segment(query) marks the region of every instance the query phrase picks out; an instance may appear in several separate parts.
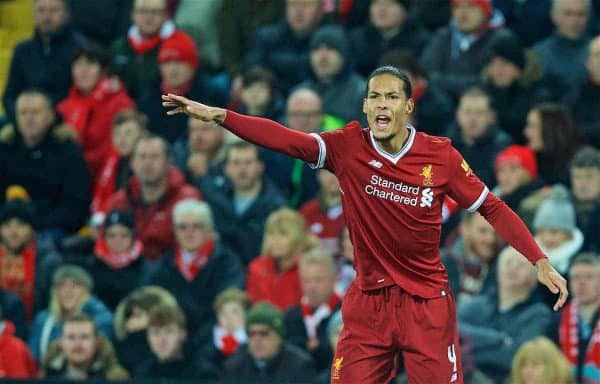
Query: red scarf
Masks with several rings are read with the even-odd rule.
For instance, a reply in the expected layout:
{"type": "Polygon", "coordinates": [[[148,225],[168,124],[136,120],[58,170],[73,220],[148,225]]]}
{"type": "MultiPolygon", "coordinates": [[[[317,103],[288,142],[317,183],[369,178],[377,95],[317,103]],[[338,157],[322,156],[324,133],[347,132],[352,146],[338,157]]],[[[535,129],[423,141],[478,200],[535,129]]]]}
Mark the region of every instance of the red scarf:
{"type": "Polygon", "coordinates": [[[33,308],[35,280],[36,248],[36,243],[34,239],[25,248],[18,257],[8,259],[5,248],[0,245],[0,284],[3,289],[19,296],[24,304],[26,312],[26,318],[27,322],[31,321],[33,308]]]}
{"type": "Polygon", "coordinates": [[[176,266],[186,280],[191,281],[195,279],[204,265],[207,263],[212,255],[215,245],[214,240],[209,240],[204,243],[196,252],[193,259],[186,263],[183,256],[183,252],[181,248],[178,248],[175,254],[175,262],[176,266]]]}
{"type": "Polygon", "coordinates": [[[317,339],[317,329],[322,320],[331,315],[334,310],[339,304],[341,301],[340,297],[334,292],[329,298],[327,302],[322,304],[318,308],[313,308],[308,305],[308,301],[305,296],[302,297],[301,302],[301,311],[309,340],[317,339]]]}
{"type": "MultiPolygon", "coordinates": [[[[577,366],[579,361],[579,321],[578,302],[574,299],[563,311],[561,318],[559,329],[559,340],[562,352],[573,367],[577,366]]],[[[600,319],[593,326],[592,334],[588,346],[584,362],[583,377],[584,383],[598,382],[599,377],[586,377],[585,371],[596,372],[600,371],[600,319]],[[593,369],[586,370],[586,365],[593,369]]]]}
{"type": "Polygon", "coordinates": [[[240,345],[247,343],[247,337],[244,329],[243,328],[233,333],[228,332],[226,329],[219,324],[214,326],[213,333],[214,342],[215,346],[220,353],[225,356],[231,356],[236,352],[240,345]]]}
{"type": "Polygon", "coordinates": [[[98,240],[95,245],[94,251],[95,255],[112,269],[117,270],[121,269],[129,265],[139,258],[143,250],[143,244],[139,239],[135,239],[132,246],[128,251],[120,253],[116,253],[109,249],[103,235],[98,240]]]}
{"type": "Polygon", "coordinates": [[[91,211],[93,214],[106,212],[107,206],[109,199],[115,191],[116,187],[116,175],[120,157],[119,153],[115,149],[111,149],[103,168],[95,188],[91,205],[91,211]]]}
{"type": "Polygon", "coordinates": [[[172,21],[168,20],[162,25],[158,34],[149,38],[143,38],[140,33],[138,28],[136,26],[132,26],[129,30],[127,39],[130,46],[137,55],[142,55],[155,48],[164,40],[172,36],[175,31],[175,27],[172,21]]]}

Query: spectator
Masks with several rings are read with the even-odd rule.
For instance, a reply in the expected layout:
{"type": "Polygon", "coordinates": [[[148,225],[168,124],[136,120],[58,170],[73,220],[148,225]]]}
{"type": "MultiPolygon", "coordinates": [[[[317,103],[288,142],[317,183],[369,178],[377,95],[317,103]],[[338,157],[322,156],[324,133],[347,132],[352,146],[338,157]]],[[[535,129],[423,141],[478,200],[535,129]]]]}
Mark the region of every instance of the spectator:
{"type": "Polygon", "coordinates": [[[20,297],[11,292],[7,292],[0,286],[0,308],[2,311],[4,317],[3,319],[12,325],[15,329],[11,329],[11,332],[21,339],[26,341],[25,316],[25,309],[20,297]],[[16,325],[19,325],[20,323],[21,327],[17,328],[16,325]]]}
{"type": "Polygon", "coordinates": [[[597,235],[599,227],[595,225],[595,218],[600,217],[600,151],[592,147],[584,147],[575,154],[570,166],[570,174],[572,197],[577,219],[577,227],[581,229],[584,234],[585,246],[586,249],[600,250],[600,240],[597,235]]]}
{"type": "Polygon", "coordinates": [[[158,51],[163,42],[172,39],[189,38],[185,33],[177,29],[174,24],[169,18],[167,7],[167,0],[134,0],[131,16],[132,24],[126,35],[119,38],[111,46],[111,57],[113,58],[111,71],[120,77],[132,96],[136,96],[145,86],[159,76],[158,63],[158,51]]]}
{"type": "Polygon", "coordinates": [[[77,140],[83,151],[92,182],[92,187],[96,186],[103,166],[109,155],[111,148],[112,123],[116,115],[124,110],[134,108],[134,102],[128,95],[122,84],[117,78],[109,77],[107,73],[110,58],[103,48],[92,43],[87,43],[76,50],[71,64],[73,81],[67,98],[61,101],[57,106],[57,110],[65,122],[75,129],[77,140]]]}
{"type": "Polygon", "coordinates": [[[146,262],[143,256],[143,245],[141,241],[136,235],[133,213],[129,211],[112,211],[107,214],[100,235],[95,243],[93,254],[86,258],[84,265],[93,278],[98,298],[112,310],[116,308],[120,300],[140,285],[141,281],[141,276],[146,267],[146,262]]]}
{"type": "Polygon", "coordinates": [[[206,122],[196,119],[187,119],[187,134],[180,138],[173,146],[173,150],[176,166],[185,173],[187,180],[191,183],[195,183],[198,179],[206,174],[209,168],[220,166],[224,159],[225,155],[225,142],[227,133],[223,127],[213,122],[206,122]]]}
{"type": "Polygon", "coordinates": [[[289,382],[310,382],[315,376],[314,366],[309,355],[300,349],[285,342],[283,338],[284,332],[284,325],[283,316],[279,309],[265,303],[259,303],[252,308],[248,314],[246,322],[247,331],[249,339],[248,346],[243,348],[226,362],[224,370],[226,378],[247,381],[289,382]]]}
{"type": "Polygon", "coordinates": [[[42,377],[47,378],[78,380],[96,379],[113,380],[125,380],[129,378],[128,372],[119,364],[112,346],[109,340],[99,332],[97,325],[92,318],[84,314],[75,314],[65,320],[64,326],[60,340],[51,344],[43,363],[42,377]]]}
{"type": "Polygon", "coordinates": [[[412,124],[416,126],[418,130],[431,135],[442,136],[446,128],[452,122],[454,115],[454,101],[438,85],[429,81],[428,76],[423,69],[417,58],[414,54],[405,51],[395,50],[389,50],[382,55],[379,62],[380,66],[392,65],[407,72],[411,80],[413,88],[412,97],[416,106],[410,116],[412,124]]]}
{"type": "Polygon", "coordinates": [[[511,362],[516,351],[522,343],[542,334],[549,324],[551,313],[546,305],[534,301],[533,294],[537,285],[536,270],[524,257],[511,247],[507,247],[500,254],[498,264],[498,293],[491,295],[482,295],[474,298],[463,306],[458,308],[459,331],[473,343],[473,353],[476,365],[488,377],[498,383],[502,382],[510,370],[511,362]]]}
{"type": "Polygon", "coordinates": [[[322,108],[324,113],[339,118],[345,122],[358,119],[362,125],[366,125],[366,119],[362,109],[366,86],[366,80],[353,70],[351,60],[351,49],[349,40],[343,27],[335,25],[326,25],[316,30],[310,41],[310,64],[312,77],[301,83],[298,87],[307,87],[318,93],[322,101],[322,108]]]}
{"type": "Polygon", "coordinates": [[[555,27],[555,31],[552,35],[537,43],[532,49],[538,59],[543,71],[547,74],[564,78],[571,87],[575,86],[585,78],[586,71],[584,65],[586,59],[590,37],[586,30],[591,13],[590,0],[554,0],[551,9],[551,20],[555,27]]]}
{"type": "Polygon", "coordinates": [[[253,67],[244,72],[241,76],[241,104],[239,108],[241,112],[252,116],[256,116],[279,120],[283,118],[283,107],[284,102],[279,92],[276,79],[272,72],[266,69],[259,67],[253,67]]]}
{"type": "Polygon", "coordinates": [[[250,302],[247,293],[237,288],[228,288],[216,296],[213,306],[217,319],[215,323],[207,323],[202,326],[194,337],[193,343],[198,352],[198,354],[207,358],[217,367],[221,369],[225,361],[239,350],[243,345],[247,344],[247,336],[245,326],[247,312],[249,308],[250,302]]]}
{"type": "Polygon", "coordinates": [[[598,310],[600,306],[600,256],[592,253],[579,254],[573,261],[569,273],[570,284],[573,296],[573,300],[563,309],[560,321],[558,334],[561,349],[575,375],[577,382],[589,383],[600,381],[600,341],[598,337],[600,322],[598,310]]]}
{"type": "Polygon", "coordinates": [[[480,88],[470,88],[461,95],[456,114],[456,122],[451,125],[447,134],[452,140],[453,144],[461,153],[474,171],[488,185],[495,185],[494,160],[499,152],[510,144],[510,137],[496,124],[495,113],[490,96],[480,88]]]}
{"type": "Polygon", "coordinates": [[[244,56],[249,50],[258,29],[280,21],[285,15],[285,1],[277,1],[257,2],[253,0],[221,0],[221,13],[218,18],[219,22],[219,41],[223,64],[226,71],[233,79],[242,72],[242,64],[244,56]]]}
{"type": "Polygon", "coordinates": [[[458,230],[458,236],[446,246],[447,250],[443,256],[443,262],[447,269],[452,291],[456,297],[457,306],[463,305],[475,296],[491,294],[497,290],[497,264],[500,245],[500,240],[493,228],[479,213],[465,211],[462,215],[458,230]]]}
{"type": "Polygon", "coordinates": [[[185,183],[183,175],[176,168],[169,166],[168,149],[168,144],[161,138],[154,136],[141,138],[135,146],[132,154],[131,165],[134,174],[125,187],[121,189],[112,196],[107,205],[107,210],[130,210],[134,212],[135,218],[136,232],[144,246],[144,256],[151,260],[155,260],[174,245],[174,236],[171,218],[171,210],[178,201],[188,198],[199,198],[199,193],[195,188],[185,183]]]}
{"type": "Polygon", "coordinates": [[[73,265],[63,265],[56,270],[52,278],[52,287],[50,293],[50,303],[48,309],[39,312],[35,318],[30,330],[29,341],[29,348],[33,355],[39,360],[43,362],[51,342],[58,339],[61,334],[64,320],[71,315],[84,314],[89,315],[102,333],[108,338],[112,338],[112,314],[100,300],[92,294],[93,282],[91,277],[83,268],[73,265]]]}
{"type": "Polygon", "coordinates": [[[309,61],[309,45],[311,36],[323,21],[323,7],[322,0],[286,0],[285,19],[257,30],[253,45],[247,52],[245,59],[246,68],[257,65],[273,71],[280,81],[280,88],[285,95],[292,87],[307,78],[310,70],[309,61]]]}
{"type": "Polygon", "coordinates": [[[302,205],[299,211],[304,218],[306,225],[312,233],[320,239],[320,243],[322,248],[328,251],[333,255],[339,254],[339,238],[344,227],[344,220],[339,182],[333,173],[325,169],[320,169],[316,171],[319,184],[319,190],[318,197],[302,205]]]}
{"type": "Polygon", "coordinates": [[[555,344],[550,340],[542,336],[526,342],[518,349],[513,360],[511,370],[510,384],[543,384],[547,383],[560,384],[569,384],[573,383],[573,376],[567,361],[555,344]]]}
{"type": "Polygon", "coordinates": [[[18,97],[26,90],[34,87],[42,89],[49,95],[51,107],[58,102],[66,97],[71,81],[70,64],[75,47],[83,42],[84,38],[73,29],[69,22],[70,18],[67,0],[36,0],[33,13],[35,28],[34,36],[18,44],[14,49],[7,82],[3,97],[3,105],[7,115],[11,120],[15,118],[16,114],[15,110],[18,97]]]}
{"type": "MultiPolygon", "coordinates": [[[[288,200],[288,206],[296,208],[316,196],[318,189],[318,183],[315,176],[315,172],[308,165],[301,161],[277,152],[264,150],[265,163],[267,175],[276,183],[278,188],[288,200]]],[[[300,88],[291,92],[286,101],[286,117],[288,126],[292,129],[310,133],[314,133],[326,130],[327,118],[323,115],[321,99],[317,93],[310,89],[300,88]]]]}
{"type": "Polygon", "coordinates": [[[472,86],[477,82],[479,74],[488,60],[490,48],[497,37],[503,34],[497,28],[493,28],[490,23],[490,18],[492,14],[492,5],[490,0],[452,0],[452,18],[449,25],[436,31],[422,53],[421,62],[431,81],[456,98],[466,89],[472,86]]]}
{"type": "Polygon", "coordinates": [[[229,145],[226,150],[225,161],[222,173],[217,170],[209,177],[202,178],[199,182],[200,188],[215,215],[215,224],[223,242],[232,248],[241,258],[242,263],[246,265],[259,254],[265,220],[270,213],[285,205],[285,200],[270,180],[264,176],[264,165],[258,147],[247,142],[239,141],[229,145]]]}
{"type": "Polygon", "coordinates": [[[110,197],[118,190],[125,187],[132,174],[130,159],[132,153],[138,141],[147,135],[147,117],[139,112],[131,110],[125,110],[114,118],[112,126],[112,145],[106,160],[102,167],[101,173],[93,193],[93,197],[91,205],[92,219],[92,225],[97,228],[103,223],[110,197]]]}
{"type": "Polygon", "coordinates": [[[139,369],[134,376],[141,378],[164,379],[187,379],[204,380],[218,378],[216,368],[203,358],[195,358],[187,343],[186,317],[178,306],[160,305],[153,308],[149,314],[147,333],[147,339],[153,354],[152,358],[140,365],[139,369]]]}
{"type": "Polygon", "coordinates": [[[356,277],[356,272],[353,267],[354,254],[353,253],[353,247],[347,227],[344,227],[340,233],[340,237],[338,238],[339,246],[339,253],[337,259],[337,267],[338,273],[336,279],[336,285],[335,290],[339,296],[343,297],[350,285],[356,277]]]}
{"type": "Polygon", "coordinates": [[[147,278],[148,283],[161,286],[170,291],[176,298],[180,306],[185,313],[188,320],[188,330],[192,335],[204,323],[214,321],[214,315],[211,307],[216,295],[230,287],[242,287],[244,282],[243,269],[238,255],[232,252],[224,241],[219,241],[219,237],[214,227],[212,213],[207,203],[198,201],[194,199],[185,199],[175,205],[172,212],[172,220],[176,239],[176,243],[172,250],[167,251],[157,263],[147,278]]]}
{"type": "Polygon", "coordinates": [[[299,262],[299,271],[302,289],[302,298],[300,304],[292,307],[285,313],[284,322],[286,331],[285,336],[286,342],[298,346],[311,354],[317,370],[320,371],[331,366],[333,355],[327,332],[327,328],[331,317],[341,306],[341,299],[335,291],[336,275],[336,266],[332,256],[324,251],[317,249],[302,255],[299,262]]]}
{"type": "Polygon", "coordinates": [[[371,0],[369,7],[369,18],[367,23],[351,31],[350,37],[353,53],[355,51],[357,72],[366,78],[375,69],[383,53],[388,50],[395,49],[408,51],[415,55],[420,54],[430,36],[429,32],[420,24],[420,20],[411,15],[411,0],[371,0]]]}
{"type": "Polygon", "coordinates": [[[47,294],[51,286],[51,278],[55,270],[62,262],[62,257],[49,244],[45,244],[36,237],[35,224],[35,213],[32,206],[27,200],[15,199],[9,199],[0,209],[0,264],[1,288],[7,292],[11,292],[19,296],[24,305],[26,315],[25,319],[26,323],[17,324],[17,336],[25,338],[24,326],[29,324],[37,312],[47,307],[47,294]]]}
{"type": "Polygon", "coordinates": [[[92,0],[67,0],[69,5],[70,13],[74,28],[84,34],[88,40],[94,41],[105,47],[127,31],[130,21],[130,15],[133,3],[132,0],[123,1],[121,0],[105,0],[101,2],[97,2],[92,0]]]}
{"type": "Polygon", "coordinates": [[[583,81],[578,90],[573,106],[573,110],[574,116],[587,138],[596,148],[600,148],[600,111],[594,102],[600,98],[600,34],[590,41],[587,53],[587,59],[585,63],[588,75],[583,81]]]}
{"type": "Polygon", "coordinates": [[[171,144],[180,138],[184,138],[188,120],[186,116],[177,116],[173,118],[165,114],[161,107],[161,94],[173,93],[205,101],[217,106],[225,106],[227,97],[224,92],[220,92],[201,66],[195,43],[189,36],[183,34],[177,37],[173,37],[162,43],[158,51],[157,65],[161,76],[145,83],[139,94],[137,99],[140,110],[149,117],[149,131],[164,138],[171,144]]]}
{"type": "MultiPolygon", "coordinates": [[[[66,235],[78,230],[88,217],[89,205],[91,197],[89,177],[81,151],[70,138],[67,127],[55,125],[55,116],[50,98],[39,90],[27,90],[20,94],[16,103],[16,130],[10,125],[4,128],[0,136],[0,191],[5,191],[8,186],[15,185],[21,186],[27,191],[35,208],[37,224],[43,236],[49,237],[56,242],[66,235]]],[[[43,4],[47,0],[40,0],[37,4],[43,4]]]]}
{"type": "Polygon", "coordinates": [[[298,259],[302,253],[310,250],[318,245],[318,239],[308,232],[303,219],[301,215],[295,211],[288,208],[282,208],[270,214],[267,220],[263,241],[262,254],[251,262],[248,266],[247,291],[252,302],[267,301],[284,311],[290,307],[299,304],[302,294],[298,269],[298,259]]]}
{"type": "Polygon", "coordinates": [[[146,331],[148,323],[150,310],[159,305],[178,306],[177,301],[168,291],[161,287],[155,286],[144,286],[133,291],[122,300],[117,307],[114,318],[115,342],[115,347],[119,361],[130,372],[136,372],[141,363],[150,359],[152,355],[147,339],[146,331]]]}
{"type": "Polygon", "coordinates": [[[34,379],[37,375],[37,364],[29,351],[26,344],[19,338],[14,335],[15,329],[14,324],[7,320],[3,316],[3,308],[0,304],[0,379],[34,379]]]}
{"type": "Polygon", "coordinates": [[[534,106],[527,115],[527,123],[524,132],[527,142],[527,146],[535,152],[538,163],[540,176],[546,184],[561,183],[565,185],[569,185],[568,166],[578,146],[579,132],[567,108],[563,105],[552,103],[543,103],[534,106]]]}
{"type": "Polygon", "coordinates": [[[553,266],[562,274],[567,274],[571,260],[581,248],[584,241],[584,237],[581,231],[576,225],[576,219],[574,207],[570,200],[569,192],[563,185],[555,185],[552,189],[550,196],[541,203],[534,217],[533,226],[536,239],[553,266]]]}
{"type": "Polygon", "coordinates": [[[551,5],[554,0],[525,0],[521,1],[505,0],[494,0],[493,3],[495,8],[503,14],[506,26],[513,31],[520,39],[525,47],[529,47],[552,34],[553,28],[550,16],[551,5]]]}

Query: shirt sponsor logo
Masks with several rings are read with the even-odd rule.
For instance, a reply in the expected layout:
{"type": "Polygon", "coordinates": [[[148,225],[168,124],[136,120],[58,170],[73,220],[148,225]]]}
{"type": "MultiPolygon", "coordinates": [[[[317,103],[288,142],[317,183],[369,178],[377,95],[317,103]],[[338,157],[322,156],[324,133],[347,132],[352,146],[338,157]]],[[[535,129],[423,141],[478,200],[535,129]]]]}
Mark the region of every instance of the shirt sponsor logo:
{"type": "Polygon", "coordinates": [[[432,165],[430,164],[424,167],[423,167],[422,171],[419,176],[423,176],[423,185],[426,186],[433,186],[433,183],[432,178],[434,174],[432,171],[432,165]]]}
{"type": "Polygon", "coordinates": [[[365,185],[364,189],[367,194],[381,199],[412,206],[417,206],[419,199],[418,197],[421,193],[421,187],[388,180],[377,175],[372,175],[369,181],[369,184],[365,185]]]}
{"type": "Polygon", "coordinates": [[[434,196],[434,194],[431,188],[424,188],[422,192],[420,207],[426,207],[431,208],[434,196]]]}
{"type": "Polygon", "coordinates": [[[382,163],[377,160],[374,159],[370,161],[369,160],[368,164],[376,168],[380,168],[384,165],[382,163]]]}

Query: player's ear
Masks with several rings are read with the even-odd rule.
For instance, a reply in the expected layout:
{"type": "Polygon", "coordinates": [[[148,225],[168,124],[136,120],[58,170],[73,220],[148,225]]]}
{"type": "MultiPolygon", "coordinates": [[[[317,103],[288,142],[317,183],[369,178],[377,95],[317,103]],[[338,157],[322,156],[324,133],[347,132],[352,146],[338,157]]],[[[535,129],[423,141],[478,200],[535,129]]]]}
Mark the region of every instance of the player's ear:
{"type": "Polygon", "coordinates": [[[412,113],[414,109],[414,100],[411,98],[409,98],[406,103],[406,112],[408,113],[412,113]]]}

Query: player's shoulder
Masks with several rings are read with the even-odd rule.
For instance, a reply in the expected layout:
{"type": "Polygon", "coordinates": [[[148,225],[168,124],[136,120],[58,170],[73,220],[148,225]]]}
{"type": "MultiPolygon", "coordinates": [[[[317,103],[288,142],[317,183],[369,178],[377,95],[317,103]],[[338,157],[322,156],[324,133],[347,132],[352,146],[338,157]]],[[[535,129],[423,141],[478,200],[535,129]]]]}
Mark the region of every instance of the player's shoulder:
{"type": "Polygon", "coordinates": [[[322,136],[329,137],[353,137],[351,136],[357,137],[364,134],[365,130],[368,134],[369,128],[362,128],[358,121],[350,121],[342,127],[318,133],[322,136]]]}
{"type": "Polygon", "coordinates": [[[417,131],[415,137],[414,145],[422,151],[429,152],[432,154],[441,155],[447,154],[452,146],[451,139],[444,137],[430,135],[422,132],[417,131]]]}

